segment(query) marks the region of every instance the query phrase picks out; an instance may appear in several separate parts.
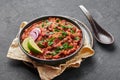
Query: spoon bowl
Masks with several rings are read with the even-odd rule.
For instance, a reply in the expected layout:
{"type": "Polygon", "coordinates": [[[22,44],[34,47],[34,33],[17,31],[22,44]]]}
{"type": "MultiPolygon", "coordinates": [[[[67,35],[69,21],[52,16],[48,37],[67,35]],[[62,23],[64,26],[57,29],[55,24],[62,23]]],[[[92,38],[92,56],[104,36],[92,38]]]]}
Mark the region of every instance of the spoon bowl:
{"type": "Polygon", "coordinates": [[[114,38],[111,33],[108,32],[101,27],[93,18],[87,9],[82,5],[79,6],[80,8],[87,18],[89,22],[90,23],[93,30],[95,39],[100,43],[103,44],[112,44],[114,42],[114,38]]]}
{"type": "Polygon", "coordinates": [[[96,35],[95,36],[97,40],[98,41],[103,44],[112,44],[114,42],[114,38],[111,33],[110,33],[106,31],[101,27],[100,26],[94,19],[94,21],[95,25],[100,27],[97,27],[99,31],[100,32],[95,33],[96,35]]]}

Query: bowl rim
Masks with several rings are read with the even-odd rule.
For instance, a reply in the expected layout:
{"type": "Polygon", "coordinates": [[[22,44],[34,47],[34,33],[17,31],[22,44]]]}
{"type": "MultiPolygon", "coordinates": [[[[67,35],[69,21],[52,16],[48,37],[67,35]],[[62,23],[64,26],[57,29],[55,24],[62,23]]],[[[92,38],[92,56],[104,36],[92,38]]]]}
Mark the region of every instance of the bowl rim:
{"type": "Polygon", "coordinates": [[[23,27],[18,36],[18,40],[19,46],[24,53],[28,56],[34,59],[47,62],[52,62],[50,61],[54,62],[63,60],[73,56],[79,52],[83,45],[84,39],[84,35],[82,29],[80,27],[81,25],[77,23],[77,22],[70,18],[72,18],[72,17],[60,15],[44,15],[42,16],[41,16],[32,20],[28,22],[28,24],[23,27]],[[69,55],[66,56],[61,58],[55,59],[41,59],[34,56],[30,54],[26,51],[25,50],[22,46],[21,43],[21,34],[22,36],[21,32],[23,31],[29,27],[31,26],[29,25],[33,25],[31,24],[38,22],[36,21],[40,21],[40,18],[42,21],[42,18],[49,18],[50,17],[54,17],[61,18],[67,20],[67,21],[73,23],[71,24],[78,25],[76,27],[82,31],[82,38],[80,46],[77,50],[69,55]],[[27,28],[26,28],[26,27],[27,27],[27,28]]]}

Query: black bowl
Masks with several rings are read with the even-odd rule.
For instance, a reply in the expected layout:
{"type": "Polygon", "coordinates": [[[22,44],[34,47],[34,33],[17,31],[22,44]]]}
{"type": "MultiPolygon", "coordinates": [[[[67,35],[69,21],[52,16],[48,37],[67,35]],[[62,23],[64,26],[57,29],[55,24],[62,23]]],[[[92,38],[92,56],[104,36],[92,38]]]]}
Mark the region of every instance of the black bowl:
{"type": "Polygon", "coordinates": [[[38,22],[39,21],[48,19],[50,17],[54,17],[58,18],[63,19],[70,22],[76,26],[81,30],[80,25],[71,19],[67,17],[63,16],[43,16],[39,18],[38,18],[34,20],[33,20],[26,25],[21,31],[19,35],[19,45],[22,51],[29,57],[33,60],[41,64],[54,65],[58,65],[64,63],[68,60],[72,58],[72,57],[76,55],[81,48],[83,44],[83,32],[82,34],[82,38],[80,46],[75,52],[65,57],[53,60],[46,60],[38,58],[34,56],[33,56],[25,51],[21,44],[22,43],[21,38],[22,35],[25,29],[29,27],[34,23],[38,22]]]}

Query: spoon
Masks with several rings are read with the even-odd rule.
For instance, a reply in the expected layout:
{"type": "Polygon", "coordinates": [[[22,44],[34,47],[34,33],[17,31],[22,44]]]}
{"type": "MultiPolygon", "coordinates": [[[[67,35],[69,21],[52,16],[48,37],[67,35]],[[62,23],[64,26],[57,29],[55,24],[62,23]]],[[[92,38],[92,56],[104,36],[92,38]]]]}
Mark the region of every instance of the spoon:
{"type": "Polygon", "coordinates": [[[103,29],[93,18],[87,9],[82,5],[79,6],[80,8],[87,18],[89,22],[90,23],[93,30],[95,39],[100,43],[103,44],[112,44],[114,42],[114,38],[111,33],[108,32],[103,29]]]}

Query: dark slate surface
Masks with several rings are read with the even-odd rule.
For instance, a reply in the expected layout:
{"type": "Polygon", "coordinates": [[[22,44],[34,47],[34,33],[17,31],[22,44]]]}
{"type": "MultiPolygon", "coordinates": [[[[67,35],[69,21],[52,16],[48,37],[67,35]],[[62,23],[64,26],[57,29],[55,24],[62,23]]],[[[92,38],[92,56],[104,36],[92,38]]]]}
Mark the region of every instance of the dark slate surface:
{"type": "Polygon", "coordinates": [[[39,80],[39,77],[37,72],[26,66],[21,62],[13,60],[7,59],[6,56],[9,47],[13,39],[16,35],[18,31],[20,23],[25,20],[28,21],[32,20],[34,18],[38,17],[42,15],[53,15],[57,14],[58,15],[62,15],[71,16],[78,19],[82,21],[90,28],[90,26],[87,20],[78,7],[79,4],[85,5],[89,10],[101,26],[108,31],[109,31],[113,34],[115,38],[115,42],[114,45],[108,46],[102,45],[94,41],[94,47],[96,54],[92,57],[87,59],[83,62],[82,63],[80,68],[74,69],[70,69],[64,72],[63,74],[53,80],[120,80],[120,31],[120,0],[18,0],[0,0],[0,80],[39,80]]]}

